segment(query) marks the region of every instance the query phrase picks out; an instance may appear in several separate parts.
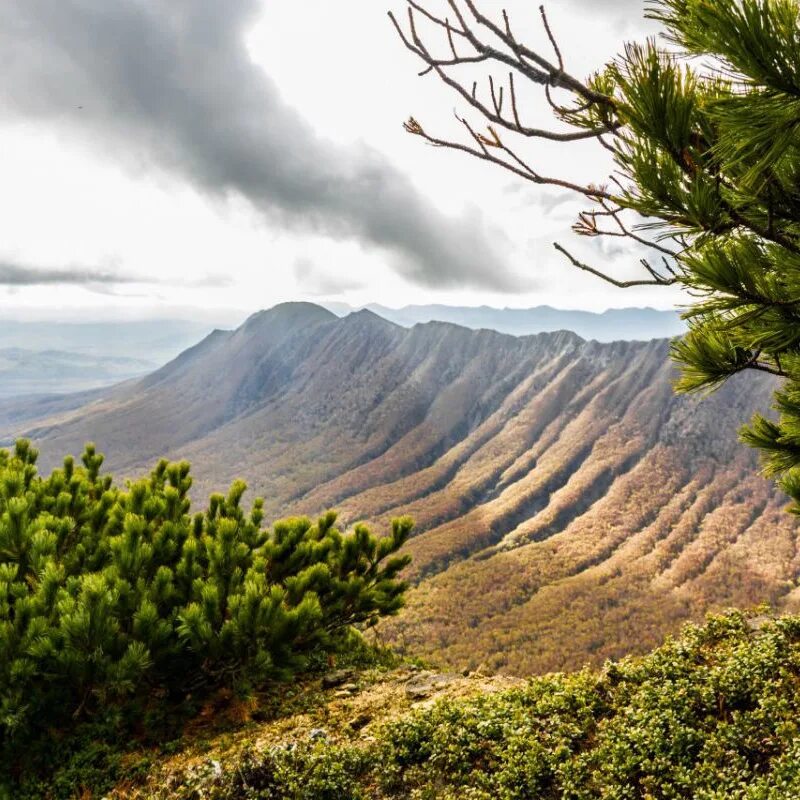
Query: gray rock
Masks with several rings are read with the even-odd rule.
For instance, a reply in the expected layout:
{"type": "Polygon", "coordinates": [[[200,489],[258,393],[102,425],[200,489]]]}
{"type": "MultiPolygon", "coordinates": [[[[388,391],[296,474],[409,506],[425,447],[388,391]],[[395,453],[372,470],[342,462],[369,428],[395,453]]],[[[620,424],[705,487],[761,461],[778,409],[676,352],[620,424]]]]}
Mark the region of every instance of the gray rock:
{"type": "Polygon", "coordinates": [[[315,728],[310,731],[309,738],[313,741],[323,741],[327,740],[328,736],[327,732],[321,728],[315,728]]]}
{"type": "Polygon", "coordinates": [[[353,679],[355,674],[353,670],[349,669],[343,669],[328,673],[322,677],[321,684],[323,689],[329,689],[337,687],[349,682],[353,679]]]}
{"type": "Polygon", "coordinates": [[[453,683],[458,676],[451,674],[426,672],[422,672],[410,678],[406,685],[406,696],[412,700],[419,700],[427,697],[437,691],[453,683]]]}

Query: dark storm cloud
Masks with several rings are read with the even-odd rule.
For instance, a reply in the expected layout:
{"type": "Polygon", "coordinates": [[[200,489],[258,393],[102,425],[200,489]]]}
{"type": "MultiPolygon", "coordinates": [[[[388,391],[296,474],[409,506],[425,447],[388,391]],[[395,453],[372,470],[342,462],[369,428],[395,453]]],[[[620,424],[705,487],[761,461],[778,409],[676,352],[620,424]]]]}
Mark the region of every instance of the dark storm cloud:
{"type": "MultiPolygon", "coordinates": [[[[74,134],[88,136],[95,149],[117,158],[122,153],[140,168],[157,167],[178,173],[212,195],[241,194],[272,219],[342,238],[354,237],[392,252],[398,269],[415,282],[431,286],[473,285],[509,291],[520,286],[504,265],[481,217],[454,219],[443,216],[415,190],[409,180],[377,152],[364,145],[340,147],[320,137],[307,121],[284,104],[274,83],[248,58],[242,34],[258,9],[257,0],[1,0],[0,5],[0,106],[6,113],[44,119],[74,134]]],[[[324,82],[326,70],[308,52],[308,68],[318,70],[324,82]]],[[[324,134],[325,119],[314,121],[324,134]]],[[[342,86],[331,86],[331,92],[347,91],[342,86]]]]}
{"type": "Polygon", "coordinates": [[[133,282],[112,272],[104,270],[75,266],[64,269],[57,269],[39,268],[27,265],[0,261],[0,286],[13,287],[66,284],[85,286],[95,284],[104,284],[109,285],[133,282]]]}

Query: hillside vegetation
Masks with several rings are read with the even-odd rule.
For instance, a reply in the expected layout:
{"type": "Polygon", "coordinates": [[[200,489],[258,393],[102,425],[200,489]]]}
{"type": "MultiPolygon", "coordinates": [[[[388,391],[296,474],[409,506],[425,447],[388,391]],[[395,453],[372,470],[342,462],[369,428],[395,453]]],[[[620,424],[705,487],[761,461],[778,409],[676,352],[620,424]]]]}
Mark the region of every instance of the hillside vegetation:
{"type": "Polygon", "coordinates": [[[527,682],[423,673],[411,668],[361,673],[349,689],[320,690],[319,684],[298,686],[281,707],[268,712],[269,722],[248,721],[240,731],[182,740],[174,756],[149,757],[147,778],[126,777],[109,796],[115,798],[238,800],[355,800],[371,798],[386,800],[580,800],[607,799],[784,800],[800,795],[800,618],[771,619],[728,613],[684,632],[649,655],[606,664],[602,670],[544,676],[527,682]]]}
{"type": "Polygon", "coordinates": [[[192,461],[198,497],[241,476],[264,501],[265,519],[337,509],[345,526],[362,520],[382,530],[406,513],[415,519],[415,534],[406,547],[413,558],[408,609],[383,632],[398,646],[457,668],[482,666],[515,674],[577,668],[654,647],[685,621],[728,606],[747,607],[766,600],[787,612],[798,608],[796,578],[800,571],[796,524],[781,510],[786,501],[757,472],[756,456],[736,440],[739,423],[770,402],[773,377],[741,374],[708,398],[674,397],[668,341],[597,343],[563,332],[519,338],[434,322],[405,330],[366,311],[341,319],[311,304],[285,304],[255,315],[235,332],[217,332],[154,374],[71,410],[47,407],[56,416],[14,430],[34,438],[46,467],[58,466],[64,452],[79,452],[86,440],[96,440],[116,474],[135,477],[161,456],[192,461]]]}

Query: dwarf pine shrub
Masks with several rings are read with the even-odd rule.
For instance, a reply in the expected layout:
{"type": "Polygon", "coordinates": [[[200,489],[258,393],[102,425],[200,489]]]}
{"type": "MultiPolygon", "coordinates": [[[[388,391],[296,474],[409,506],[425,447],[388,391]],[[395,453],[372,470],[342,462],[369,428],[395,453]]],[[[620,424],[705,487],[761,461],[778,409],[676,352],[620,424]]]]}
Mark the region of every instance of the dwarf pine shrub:
{"type": "Polygon", "coordinates": [[[37,451],[25,440],[11,450],[0,450],[0,745],[7,758],[17,758],[27,742],[62,735],[76,725],[100,720],[139,724],[154,709],[202,695],[222,685],[242,690],[305,668],[310,658],[335,651],[356,626],[366,626],[402,607],[406,584],[397,577],[409,558],[396,554],[412,530],[409,519],[395,520],[389,536],[378,539],[360,524],[347,536],[335,528],[336,514],[329,512],[316,522],[294,517],[264,528],[260,499],[247,511],[241,506],[246,484],[236,480],[226,495],[212,494],[205,512],[190,514],[190,464],[161,461],[149,476],[119,487],[100,469],[104,458],[89,445],[79,465],[71,458],[46,478],[35,467],[37,451]]]}

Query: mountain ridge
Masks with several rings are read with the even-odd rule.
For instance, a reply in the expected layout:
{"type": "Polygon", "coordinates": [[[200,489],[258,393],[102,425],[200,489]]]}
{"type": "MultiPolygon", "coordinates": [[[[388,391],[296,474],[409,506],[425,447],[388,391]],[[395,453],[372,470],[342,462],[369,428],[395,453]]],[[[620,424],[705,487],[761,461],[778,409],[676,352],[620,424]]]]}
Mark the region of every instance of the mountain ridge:
{"type": "MultiPolygon", "coordinates": [[[[412,305],[394,308],[375,303],[363,306],[384,318],[406,327],[433,321],[451,322],[473,329],[490,329],[517,336],[560,330],[572,330],[585,339],[607,342],[618,340],[648,340],[654,338],[670,338],[685,332],[686,326],[677,312],[659,310],[648,307],[611,309],[601,312],[561,309],[546,305],[535,306],[530,308],[495,308],[487,305],[477,306],[448,306],[440,304],[412,305]]],[[[327,307],[342,317],[356,309],[344,303],[326,303],[327,307]]]]}
{"type": "Polygon", "coordinates": [[[46,468],[91,439],[107,454],[109,467],[122,478],[137,475],[161,456],[192,461],[197,499],[243,476],[254,494],[264,496],[267,519],[339,508],[345,525],[362,519],[382,527],[393,517],[409,513],[418,523],[408,548],[414,559],[409,575],[416,583],[407,612],[381,629],[397,644],[455,665],[525,673],[568,668],[651,647],[685,621],[726,604],[748,605],[766,600],[791,610],[797,602],[800,559],[796,526],[781,510],[783,499],[758,475],[755,455],[737,441],[736,430],[755,410],[769,407],[774,380],[768,375],[739,375],[709,398],[675,397],[668,340],[590,342],[569,331],[519,337],[434,321],[405,329],[368,311],[341,318],[311,304],[288,304],[254,315],[235,331],[213,334],[151,376],[108,391],[87,406],[64,410],[57,418],[14,428],[34,438],[46,468]]]}

